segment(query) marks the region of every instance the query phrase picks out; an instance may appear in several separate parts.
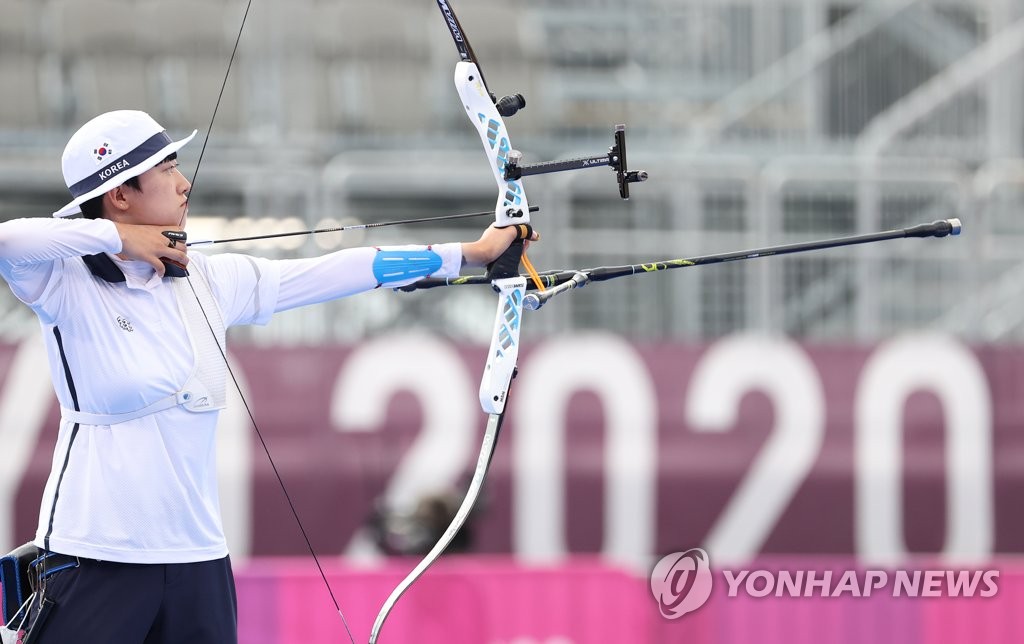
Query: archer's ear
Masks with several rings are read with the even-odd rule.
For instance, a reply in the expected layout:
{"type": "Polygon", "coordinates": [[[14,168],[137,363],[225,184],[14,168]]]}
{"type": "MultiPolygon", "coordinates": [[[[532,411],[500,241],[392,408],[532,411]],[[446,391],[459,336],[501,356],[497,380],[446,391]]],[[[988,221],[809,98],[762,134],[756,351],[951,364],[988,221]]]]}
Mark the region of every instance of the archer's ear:
{"type": "Polygon", "coordinates": [[[114,213],[127,211],[131,207],[130,198],[130,194],[125,185],[113,188],[104,195],[104,202],[114,213]]]}

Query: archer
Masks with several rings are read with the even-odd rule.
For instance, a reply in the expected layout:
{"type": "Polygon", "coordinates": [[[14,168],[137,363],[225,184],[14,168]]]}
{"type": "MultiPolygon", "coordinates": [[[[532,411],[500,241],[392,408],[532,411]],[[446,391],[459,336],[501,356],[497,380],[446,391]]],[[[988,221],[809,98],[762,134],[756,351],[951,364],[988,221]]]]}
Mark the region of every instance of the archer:
{"type": "Polygon", "coordinates": [[[477,241],[419,246],[351,248],[318,257],[275,261],[246,255],[189,253],[184,243],[191,184],[178,170],[177,153],[196,133],[175,142],[151,116],[139,111],[114,111],[93,118],[71,137],[62,156],[62,172],[73,199],[50,218],[19,219],[0,224],[0,273],[15,294],[39,316],[61,418],[52,467],[41,502],[37,532],[30,548],[33,589],[26,621],[34,642],[115,641],[127,644],[189,642],[223,644],[237,641],[235,588],[219,508],[214,446],[218,412],[226,406],[225,330],[234,325],[267,323],[275,313],[383,287],[407,285],[425,277],[456,277],[463,266],[483,266],[497,259],[521,233],[517,228],[488,227],[477,241]],[[81,211],[83,219],[64,219],[81,211]]]}

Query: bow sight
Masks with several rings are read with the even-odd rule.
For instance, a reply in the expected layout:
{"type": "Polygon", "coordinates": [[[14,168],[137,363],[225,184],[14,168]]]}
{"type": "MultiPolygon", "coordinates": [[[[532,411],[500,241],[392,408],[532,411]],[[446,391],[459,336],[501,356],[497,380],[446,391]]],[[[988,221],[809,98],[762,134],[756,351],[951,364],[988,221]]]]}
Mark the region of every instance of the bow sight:
{"type": "Polygon", "coordinates": [[[614,142],[607,154],[602,156],[582,157],[565,160],[521,165],[522,153],[513,149],[508,155],[504,178],[508,180],[516,180],[525,176],[583,169],[593,167],[608,166],[615,172],[621,198],[629,199],[629,184],[646,181],[649,174],[645,171],[629,171],[627,165],[625,134],[625,124],[615,125],[614,142]]]}
{"type": "MultiPolygon", "coordinates": [[[[606,155],[576,158],[565,160],[522,165],[522,153],[517,150],[511,150],[507,156],[504,172],[504,179],[508,181],[520,179],[525,176],[583,169],[593,167],[608,166],[615,172],[621,198],[629,199],[629,184],[646,181],[649,174],[645,171],[629,171],[627,165],[625,131],[625,124],[615,125],[613,144],[606,155]]],[[[494,103],[499,114],[503,117],[511,117],[526,106],[526,100],[522,94],[517,93],[497,99],[491,93],[491,99],[494,103]]]]}

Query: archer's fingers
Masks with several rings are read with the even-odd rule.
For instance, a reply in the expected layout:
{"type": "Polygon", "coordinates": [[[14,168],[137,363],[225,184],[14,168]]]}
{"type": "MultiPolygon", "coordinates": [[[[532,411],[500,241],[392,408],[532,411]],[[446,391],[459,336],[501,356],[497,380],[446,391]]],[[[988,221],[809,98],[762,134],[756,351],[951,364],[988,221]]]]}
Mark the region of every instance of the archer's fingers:
{"type": "Polygon", "coordinates": [[[523,241],[523,249],[525,253],[530,247],[532,242],[536,242],[540,240],[540,233],[534,230],[530,238],[523,241]]]}
{"type": "Polygon", "coordinates": [[[189,259],[186,250],[179,250],[178,247],[182,245],[178,243],[174,249],[169,247],[160,253],[161,258],[173,261],[184,266],[188,265],[189,259]]]}
{"type": "Polygon", "coordinates": [[[142,261],[144,261],[152,266],[156,272],[159,277],[163,278],[165,274],[165,267],[159,258],[147,258],[142,261]]]}

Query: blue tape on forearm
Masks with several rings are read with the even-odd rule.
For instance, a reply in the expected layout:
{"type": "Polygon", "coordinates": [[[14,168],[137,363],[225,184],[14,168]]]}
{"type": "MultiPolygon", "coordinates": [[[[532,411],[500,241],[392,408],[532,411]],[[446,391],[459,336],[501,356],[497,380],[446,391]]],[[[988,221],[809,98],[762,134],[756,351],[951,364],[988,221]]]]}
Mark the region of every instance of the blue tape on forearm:
{"type": "Polygon", "coordinates": [[[378,250],[372,265],[374,276],[380,285],[422,277],[426,277],[436,272],[441,268],[443,261],[439,254],[429,249],[423,250],[378,250]]]}

